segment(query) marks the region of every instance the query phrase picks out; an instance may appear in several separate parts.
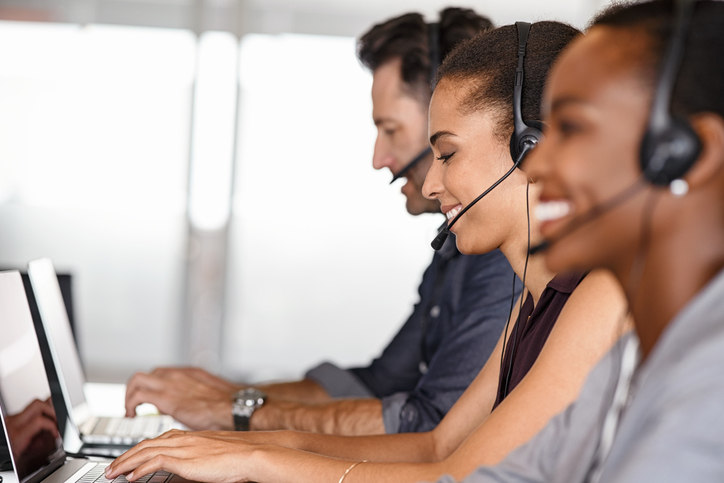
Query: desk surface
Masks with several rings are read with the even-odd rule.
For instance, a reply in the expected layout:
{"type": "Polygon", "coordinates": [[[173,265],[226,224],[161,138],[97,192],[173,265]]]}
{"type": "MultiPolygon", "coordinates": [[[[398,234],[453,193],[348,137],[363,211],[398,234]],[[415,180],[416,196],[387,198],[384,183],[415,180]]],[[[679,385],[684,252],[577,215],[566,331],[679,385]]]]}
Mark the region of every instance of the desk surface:
{"type": "Polygon", "coordinates": [[[3,471],[1,472],[0,473],[0,477],[2,478],[2,482],[0,483],[17,483],[17,479],[15,476],[14,472],[10,471],[3,471]]]}

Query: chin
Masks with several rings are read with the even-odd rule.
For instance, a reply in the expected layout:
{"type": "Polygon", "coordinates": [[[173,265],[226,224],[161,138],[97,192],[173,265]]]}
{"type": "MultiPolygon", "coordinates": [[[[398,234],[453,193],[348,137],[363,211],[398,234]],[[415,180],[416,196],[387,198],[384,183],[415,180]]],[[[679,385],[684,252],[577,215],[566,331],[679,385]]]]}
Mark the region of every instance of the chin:
{"type": "Polygon", "coordinates": [[[440,213],[439,203],[428,200],[420,201],[422,200],[410,200],[408,199],[406,203],[406,209],[409,214],[415,216],[427,213],[440,213]]]}
{"type": "Polygon", "coordinates": [[[554,245],[548,249],[543,256],[545,261],[546,267],[551,271],[557,273],[571,271],[585,271],[595,268],[590,262],[588,264],[582,257],[578,256],[575,250],[567,250],[560,246],[554,245]]]}
{"type": "Polygon", "coordinates": [[[458,251],[466,255],[472,255],[476,254],[487,253],[487,251],[481,250],[481,247],[476,247],[474,243],[470,243],[470,240],[460,236],[456,234],[456,243],[458,251]]]}

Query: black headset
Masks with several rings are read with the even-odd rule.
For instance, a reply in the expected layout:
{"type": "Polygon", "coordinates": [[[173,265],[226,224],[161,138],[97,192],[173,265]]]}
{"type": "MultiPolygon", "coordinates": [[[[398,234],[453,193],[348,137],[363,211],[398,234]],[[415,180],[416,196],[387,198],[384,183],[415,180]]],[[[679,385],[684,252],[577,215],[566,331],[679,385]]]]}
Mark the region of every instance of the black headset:
{"type": "Polygon", "coordinates": [[[518,61],[515,74],[515,81],[513,95],[513,110],[514,130],[510,142],[510,148],[511,156],[514,161],[518,159],[518,165],[525,156],[525,153],[537,145],[543,137],[542,132],[542,122],[538,120],[528,121],[523,121],[522,108],[522,93],[524,78],[524,64],[529,33],[530,32],[531,24],[527,22],[516,22],[516,26],[518,35],[518,61]]]}
{"type": "Polygon", "coordinates": [[[653,99],[648,123],[640,147],[640,163],[644,178],[655,185],[664,186],[685,174],[695,162],[701,152],[701,141],[687,120],[671,113],[670,108],[674,85],[683,59],[685,44],[693,15],[695,0],[678,0],[675,7],[676,13],[673,33],[663,60],[659,78],[653,99]]]}
{"type": "Polygon", "coordinates": [[[434,90],[438,69],[441,63],[441,51],[440,28],[440,24],[437,22],[432,22],[427,24],[428,49],[430,64],[429,83],[430,81],[431,90],[434,90]]]}
{"type": "MultiPolygon", "coordinates": [[[[510,142],[510,148],[511,156],[514,161],[514,168],[519,166],[525,157],[542,139],[542,122],[538,120],[524,122],[522,114],[522,93],[524,77],[524,64],[528,38],[531,24],[526,22],[516,22],[518,37],[518,61],[516,69],[513,96],[513,111],[514,129],[510,142]]],[[[498,389],[499,393],[495,398],[507,396],[513,368],[517,346],[520,342],[520,333],[524,330],[518,326],[519,319],[510,335],[511,339],[509,351],[506,342],[506,336],[510,322],[514,300],[515,288],[515,276],[513,282],[513,292],[511,300],[511,308],[504,331],[503,346],[500,363],[500,384],[498,389]],[[510,352],[510,358],[508,366],[504,367],[505,352],[510,352]]],[[[526,257],[523,281],[524,289],[530,249],[530,224],[527,229],[529,234],[528,241],[529,245],[526,257]]],[[[523,298],[521,294],[519,314],[523,306],[523,298]]]]}

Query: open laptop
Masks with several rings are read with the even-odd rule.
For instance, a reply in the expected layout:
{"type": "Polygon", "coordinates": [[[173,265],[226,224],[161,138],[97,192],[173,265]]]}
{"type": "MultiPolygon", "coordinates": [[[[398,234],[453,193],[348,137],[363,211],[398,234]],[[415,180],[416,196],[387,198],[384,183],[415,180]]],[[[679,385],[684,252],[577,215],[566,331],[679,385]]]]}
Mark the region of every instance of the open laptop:
{"type": "MultiPolygon", "coordinates": [[[[48,350],[56,371],[68,418],[63,437],[66,450],[72,452],[98,453],[107,454],[102,448],[111,446],[128,447],[145,439],[157,436],[170,429],[183,427],[170,416],[160,415],[145,415],[132,418],[99,416],[92,414],[84,393],[85,378],[76,344],[74,340],[54,268],[49,258],[31,261],[28,265],[28,272],[44,331],[48,342],[48,350]]],[[[112,450],[111,455],[121,453],[112,450]]]]}
{"type": "MultiPolygon", "coordinates": [[[[20,274],[16,271],[0,272],[0,375],[0,415],[4,432],[7,452],[12,462],[12,472],[4,471],[0,474],[19,483],[93,483],[110,483],[104,476],[104,470],[108,463],[90,462],[85,459],[67,459],[55,421],[53,407],[50,401],[50,391],[33,323],[20,274]]],[[[151,481],[161,483],[182,483],[184,479],[166,472],[157,472],[138,480],[144,483],[151,481]]],[[[114,481],[123,483],[127,481],[124,477],[118,477],[114,481]]]]}

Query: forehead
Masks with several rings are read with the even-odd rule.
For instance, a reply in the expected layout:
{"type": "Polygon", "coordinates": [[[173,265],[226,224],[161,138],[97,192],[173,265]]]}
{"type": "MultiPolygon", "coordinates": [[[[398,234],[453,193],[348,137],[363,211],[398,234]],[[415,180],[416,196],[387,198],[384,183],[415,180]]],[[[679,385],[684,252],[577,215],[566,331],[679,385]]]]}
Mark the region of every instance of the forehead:
{"type": "Polygon", "coordinates": [[[618,105],[622,102],[629,102],[635,99],[635,106],[648,100],[650,93],[646,87],[647,83],[641,78],[641,70],[636,68],[635,59],[641,56],[644,51],[644,40],[642,35],[633,32],[605,27],[594,27],[587,34],[576,39],[562,54],[551,70],[544,97],[544,112],[547,116],[561,99],[590,102],[596,100],[618,105]]]}
{"type": "MultiPolygon", "coordinates": [[[[433,93],[430,105],[429,134],[433,136],[442,132],[466,139],[479,141],[479,135],[487,136],[495,134],[498,121],[498,112],[495,107],[489,106],[478,109],[465,108],[467,94],[470,88],[470,82],[463,80],[451,80],[444,77],[438,84],[433,93]]],[[[481,144],[488,144],[492,141],[488,140],[481,144]]]]}
{"type": "Polygon", "coordinates": [[[434,109],[439,112],[443,111],[452,113],[456,113],[462,116],[470,113],[474,110],[464,108],[465,101],[469,98],[471,89],[473,89],[473,83],[471,80],[459,79],[452,79],[447,77],[440,80],[433,93],[430,104],[430,110],[434,109]]]}

